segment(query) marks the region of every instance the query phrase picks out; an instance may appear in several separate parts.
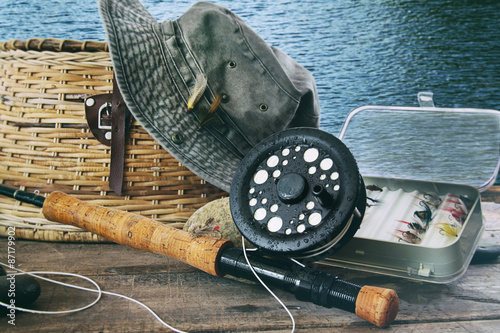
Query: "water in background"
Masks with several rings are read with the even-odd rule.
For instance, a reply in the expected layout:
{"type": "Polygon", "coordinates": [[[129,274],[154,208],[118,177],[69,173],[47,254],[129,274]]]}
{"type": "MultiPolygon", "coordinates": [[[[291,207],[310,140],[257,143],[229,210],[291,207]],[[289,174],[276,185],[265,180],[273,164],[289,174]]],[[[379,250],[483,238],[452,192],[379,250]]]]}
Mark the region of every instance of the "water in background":
{"type": "MultiPolygon", "coordinates": [[[[500,1],[479,0],[475,1],[456,0],[416,1],[378,0],[335,1],[325,0],[298,1],[234,0],[221,0],[215,2],[236,12],[270,44],[283,50],[311,71],[316,79],[322,111],[321,128],[337,135],[348,112],[362,105],[417,105],[416,94],[421,91],[433,91],[436,107],[464,107],[500,110],[500,1]]],[[[85,0],[38,0],[20,1],[0,0],[0,40],[27,39],[35,37],[86,40],[106,40],[101,24],[96,2],[85,0]]],[[[186,11],[196,1],[182,0],[143,0],[144,4],[158,20],[174,19],[186,11]]],[[[429,161],[431,167],[440,161],[429,161]]]]}

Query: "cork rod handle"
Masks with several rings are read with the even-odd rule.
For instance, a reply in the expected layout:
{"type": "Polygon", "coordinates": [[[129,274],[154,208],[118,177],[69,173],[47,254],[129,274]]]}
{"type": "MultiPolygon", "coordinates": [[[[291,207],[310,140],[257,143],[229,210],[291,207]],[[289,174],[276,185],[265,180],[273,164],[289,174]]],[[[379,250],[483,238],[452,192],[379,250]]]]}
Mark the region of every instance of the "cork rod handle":
{"type": "MultiPolygon", "coordinates": [[[[239,250],[229,248],[233,245],[228,240],[202,236],[198,237],[193,237],[184,231],[176,229],[142,216],[87,203],[60,192],[52,192],[43,202],[43,213],[47,219],[65,224],[76,226],[102,236],[114,242],[141,250],[164,255],[174,258],[213,275],[220,276],[227,274],[243,277],[247,277],[246,273],[247,269],[246,264],[229,263],[228,250],[239,250]],[[242,272],[236,271],[239,266],[244,267],[242,272]]],[[[312,301],[317,304],[329,307],[337,307],[353,312],[359,317],[379,327],[386,327],[395,320],[399,307],[399,298],[394,290],[368,286],[358,286],[341,281],[337,281],[336,277],[321,277],[310,284],[307,280],[305,285],[311,287],[310,295],[300,292],[300,297],[296,294],[298,299],[312,301]],[[320,297],[316,294],[321,291],[325,294],[320,297]],[[343,301],[348,303],[340,306],[343,301]],[[332,280],[334,284],[330,286],[332,280]]],[[[287,274],[275,274],[277,269],[271,266],[262,268],[261,272],[270,271],[273,278],[287,274]]],[[[304,276],[305,281],[310,278],[314,280],[314,276],[309,277],[304,276]]],[[[298,281],[294,286],[302,286],[298,281]]]]}
{"type": "Polygon", "coordinates": [[[356,301],[355,315],[379,327],[383,328],[389,326],[394,320],[399,310],[399,299],[396,292],[394,290],[390,289],[368,286],[363,286],[359,292],[356,301]]]}
{"type": "Polygon", "coordinates": [[[179,260],[213,275],[222,276],[218,269],[219,257],[222,249],[232,244],[228,240],[202,236],[198,237],[193,237],[184,231],[173,228],[161,223],[142,216],[87,203],[60,192],[52,192],[44,201],[42,210],[45,217],[50,220],[78,227],[99,235],[117,243],[138,249],[168,256],[179,260]]]}

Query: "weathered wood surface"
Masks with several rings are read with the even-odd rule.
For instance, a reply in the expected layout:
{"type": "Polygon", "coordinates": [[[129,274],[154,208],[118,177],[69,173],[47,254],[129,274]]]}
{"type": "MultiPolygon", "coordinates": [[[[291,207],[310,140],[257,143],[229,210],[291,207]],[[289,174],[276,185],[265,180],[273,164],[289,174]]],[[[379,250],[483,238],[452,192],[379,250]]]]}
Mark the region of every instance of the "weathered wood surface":
{"type": "MultiPolygon", "coordinates": [[[[284,311],[260,285],[212,276],[173,259],[112,244],[73,244],[24,241],[18,240],[15,246],[17,267],[31,271],[44,270],[77,273],[90,277],[98,283],[103,290],[120,293],[134,298],[147,304],[163,319],[178,329],[193,332],[289,332],[292,324],[284,311]]],[[[383,332],[427,332],[431,331],[468,332],[498,332],[500,323],[500,261],[497,257],[491,264],[471,265],[463,277],[449,284],[432,284],[372,274],[326,267],[317,268],[340,276],[344,279],[358,284],[384,287],[396,290],[400,299],[400,311],[394,323],[383,332]]],[[[15,328],[8,324],[6,317],[0,320],[0,332],[155,332],[168,331],[141,307],[129,301],[110,296],[104,296],[94,307],[78,313],[62,315],[39,315],[17,312],[15,328]]],[[[381,330],[350,313],[336,309],[327,309],[308,303],[297,301],[294,296],[285,292],[275,291],[290,309],[295,318],[297,326],[296,332],[361,332],[381,330]]],[[[68,309],[82,306],[92,301],[96,295],[42,282],[42,294],[35,304],[35,308],[42,310],[68,309]]],[[[493,243],[500,244],[500,205],[489,198],[483,205],[483,214],[486,220],[486,231],[483,238],[493,243]]],[[[3,237],[0,241],[0,260],[5,261],[7,250],[7,240],[3,237]]],[[[60,280],[75,282],[85,286],[91,285],[72,278],[56,278],[60,280]]]]}

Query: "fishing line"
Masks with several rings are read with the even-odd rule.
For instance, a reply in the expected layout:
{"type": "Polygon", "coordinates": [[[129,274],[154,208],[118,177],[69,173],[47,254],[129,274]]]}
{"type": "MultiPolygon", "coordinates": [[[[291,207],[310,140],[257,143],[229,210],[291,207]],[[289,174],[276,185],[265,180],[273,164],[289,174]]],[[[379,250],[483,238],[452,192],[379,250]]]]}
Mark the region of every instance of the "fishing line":
{"type": "MultiPolygon", "coordinates": [[[[349,229],[351,225],[351,223],[356,214],[355,212],[350,218],[347,223],[346,227],[330,242],[324,245],[319,247],[313,251],[305,252],[301,255],[300,256],[296,256],[297,259],[309,259],[317,257],[320,255],[322,255],[326,252],[331,250],[345,235],[349,229]]],[[[355,211],[357,210],[356,208],[355,211]]]]}
{"type": "MultiPolygon", "coordinates": [[[[82,307],[68,310],[52,311],[35,310],[18,307],[13,307],[10,305],[0,301],[0,305],[14,310],[36,314],[65,314],[79,312],[87,309],[93,306],[99,302],[103,294],[126,299],[143,307],[155,317],[160,323],[174,332],[186,333],[171,326],[164,321],[150,308],[141,302],[127,296],[111,292],[103,291],[95,281],[85,276],[73,273],[46,271],[36,271],[28,272],[15,267],[14,269],[20,272],[13,275],[26,275],[58,285],[80,290],[98,293],[97,298],[92,302],[82,307]],[[96,289],[92,289],[67,283],[62,282],[41,276],[39,274],[48,275],[54,275],[74,277],[85,280],[94,285],[96,289]]],[[[277,301],[285,310],[291,319],[292,323],[292,333],[295,331],[295,321],[293,316],[286,306],[270,289],[261,279],[255,271],[247,256],[247,251],[244,238],[242,236],[243,253],[246,261],[254,275],[261,284],[277,301]]],[[[11,269],[14,267],[0,262],[1,265],[11,269]]],[[[257,249],[248,249],[248,251],[254,251],[257,249]]],[[[301,264],[295,260],[291,260],[299,264],[301,264]]]]}
{"type": "Polygon", "coordinates": [[[285,310],[289,316],[292,322],[292,328],[291,332],[293,333],[295,330],[295,321],[293,316],[289,310],[286,306],[270,289],[261,279],[255,271],[253,267],[248,258],[246,249],[245,244],[245,239],[242,235],[242,247],[244,256],[246,261],[249,266],[249,267],[256,278],[261,284],[274,298],[285,310]]]}
{"type": "Polygon", "coordinates": [[[307,266],[297,260],[293,258],[289,258],[290,260],[299,266],[303,268],[304,268],[306,267],[307,266]]]}
{"type": "MultiPolygon", "coordinates": [[[[97,298],[94,301],[87,305],[76,309],[55,311],[49,311],[35,310],[18,307],[12,307],[8,304],[1,302],[0,301],[0,305],[20,311],[38,314],[63,314],[77,312],[82,311],[93,306],[99,301],[101,297],[104,292],[100,288],[96,282],[87,277],[71,273],[38,271],[32,272],[26,272],[18,268],[14,268],[21,273],[17,273],[12,275],[28,275],[42,280],[60,285],[71,288],[83,290],[88,291],[97,292],[98,294],[97,298]],[[53,275],[57,275],[75,277],[83,279],[93,284],[96,288],[95,290],[70,284],[65,283],[47,278],[37,275],[38,274],[53,275]]],[[[0,264],[11,269],[13,267],[7,265],[1,262],[0,264]]]]}
{"type": "MultiPolygon", "coordinates": [[[[27,272],[17,268],[14,269],[20,272],[13,275],[27,275],[49,282],[71,288],[98,293],[97,299],[85,306],[76,309],[56,311],[50,311],[34,310],[17,307],[13,307],[6,303],[0,302],[1,305],[10,309],[37,314],[64,314],[82,311],[91,307],[98,302],[103,294],[126,299],[139,305],[146,309],[149,312],[164,326],[177,333],[186,333],[171,326],[164,321],[150,308],[141,302],[127,296],[111,292],[103,291],[95,281],[82,275],[70,273],[61,272],[41,271],[27,272]],[[67,276],[84,279],[94,285],[97,289],[92,289],[62,282],[40,276],[39,274],[67,276]]],[[[1,265],[11,269],[14,267],[0,262],[1,265]]]]}

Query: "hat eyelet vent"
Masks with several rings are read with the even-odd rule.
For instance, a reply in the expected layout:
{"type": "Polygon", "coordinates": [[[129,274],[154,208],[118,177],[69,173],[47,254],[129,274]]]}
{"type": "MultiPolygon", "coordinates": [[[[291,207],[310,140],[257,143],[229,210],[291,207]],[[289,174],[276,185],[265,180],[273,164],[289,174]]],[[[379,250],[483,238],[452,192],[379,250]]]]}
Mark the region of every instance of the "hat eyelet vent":
{"type": "Polygon", "coordinates": [[[263,103],[264,104],[260,104],[259,109],[260,111],[264,112],[268,110],[268,105],[263,103]]]}
{"type": "Polygon", "coordinates": [[[228,67],[231,68],[235,68],[236,66],[236,62],[234,61],[229,61],[228,63],[228,67]]]}
{"type": "Polygon", "coordinates": [[[177,132],[176,132],[171,135],[172,142],[176,144],[180,144],[184,142],[184,138],[182,134],[177,132]]]}

